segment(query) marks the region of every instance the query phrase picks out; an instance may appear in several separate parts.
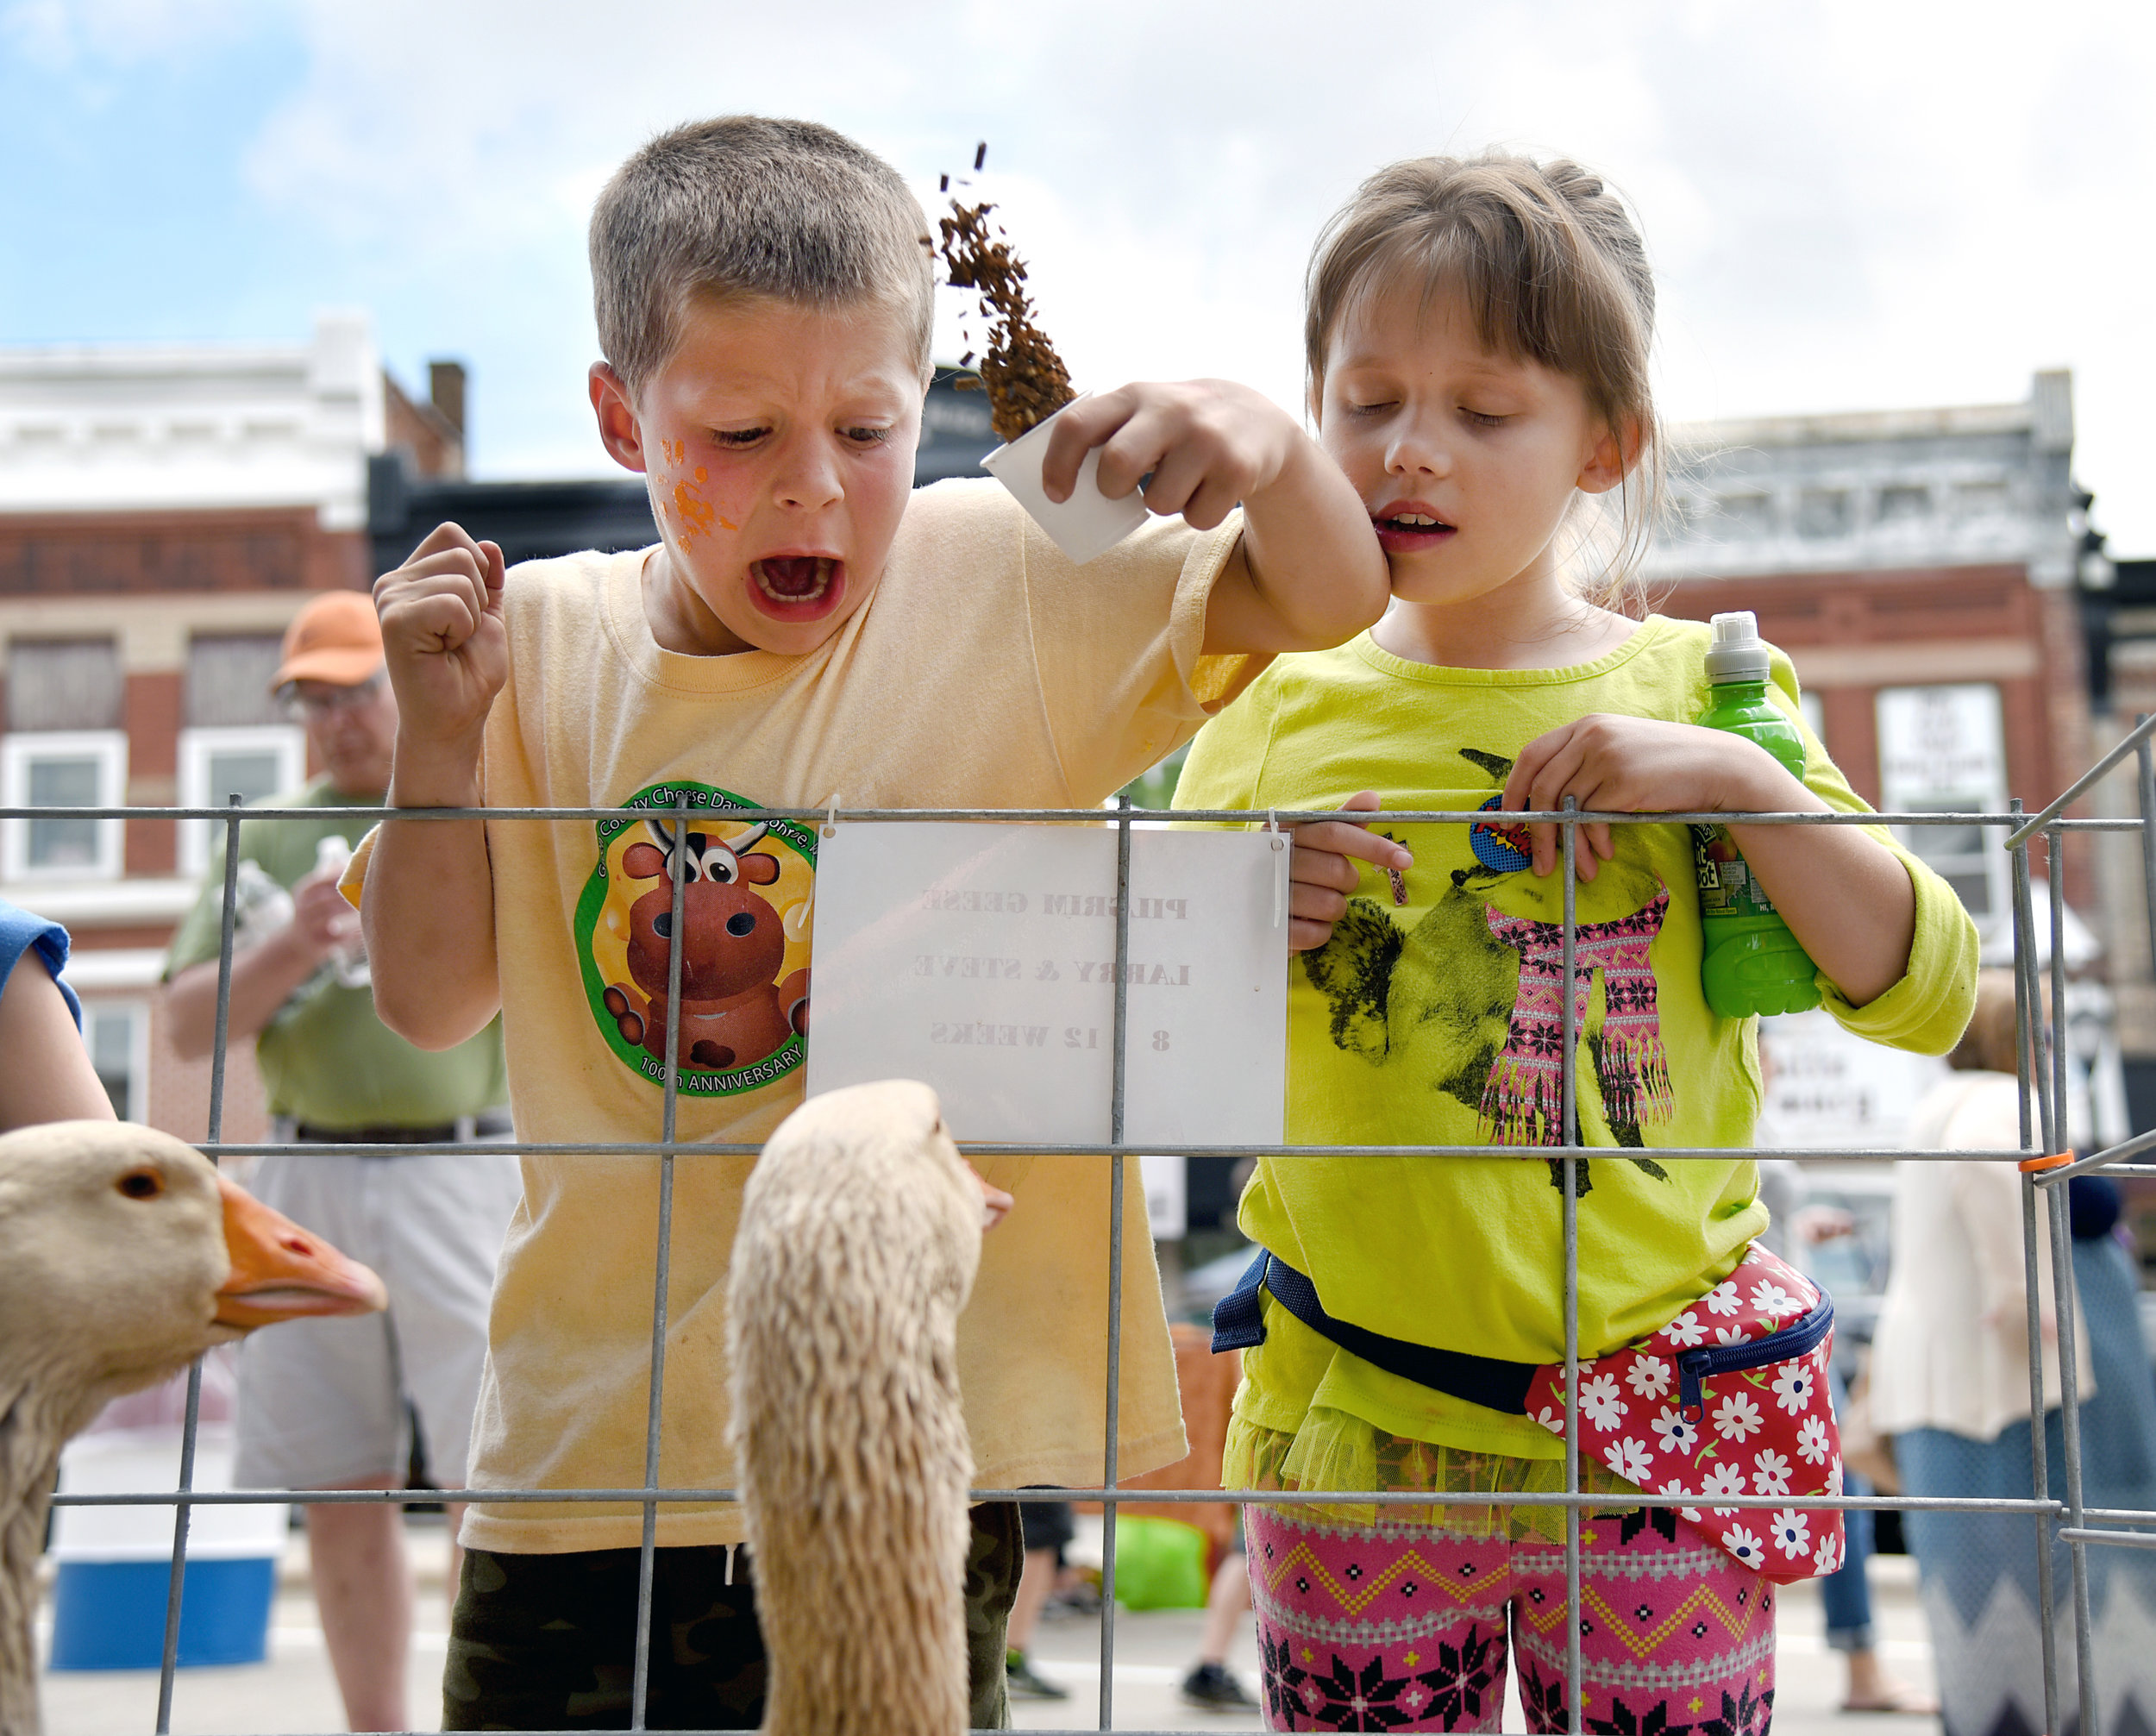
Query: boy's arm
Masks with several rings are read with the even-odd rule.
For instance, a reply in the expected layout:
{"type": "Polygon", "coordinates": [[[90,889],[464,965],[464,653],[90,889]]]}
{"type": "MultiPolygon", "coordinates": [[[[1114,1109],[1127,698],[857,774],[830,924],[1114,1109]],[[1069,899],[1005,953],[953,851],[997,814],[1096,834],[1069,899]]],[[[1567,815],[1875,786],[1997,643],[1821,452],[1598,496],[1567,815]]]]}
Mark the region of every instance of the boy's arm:
{"type": "MultiPolygon", "coordinates": [[[[481,755],[486,716],[508,674],[507,638],[502,617],[503,555],[492,542],[476,542],[455,524],[444,523],[423,542],[404,567],[378,580],[374,592],[399,719],[389,809],[482,806],[481,755]]],[[[491,867],[483,819],[398,822],[392,818],[379,828],[366,871],[362,910],[377,1013],[390,1028],[423,1049],[444,1050],[478,1033],[499,1006],[491,867]]]]}
{"type": "Polygon", "coordinates": [[[1389,571],[1363,505],[1342,473],[1284,412],[1260,394],[1227,381],[1206,380],[1173,385],[1136,384],[1074,404],[1058,417],[1042,468],[1045,489],[1053,500],[1068,498],[1087,450],[1101,447],[1098,480],[1110,498],[1123,498],[1149,475],[1144,503],[1156,514],[1180,514],[1196,530],[1212,530],[1239,503],[1244,511],[1244,535],[1210,593],[1202,649],[1206,655],[1288,652],[1333,647],[1380,618],[1389,596],[1389,571]]]}

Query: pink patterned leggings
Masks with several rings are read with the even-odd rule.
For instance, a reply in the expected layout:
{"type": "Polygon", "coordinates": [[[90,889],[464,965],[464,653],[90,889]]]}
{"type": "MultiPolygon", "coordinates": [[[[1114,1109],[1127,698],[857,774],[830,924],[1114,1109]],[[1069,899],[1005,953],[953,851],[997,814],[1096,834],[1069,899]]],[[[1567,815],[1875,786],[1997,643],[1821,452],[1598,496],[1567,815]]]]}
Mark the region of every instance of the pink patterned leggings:
{"type": "MultiPolygon", "coordinates": [[[[1532,1732],[1567,1730],[1564,1550],[1540,1538],[1477,1537],[1382,1520],[1370,1526],[1337,1524],[1294,1508],[1250,1505],[1245,1520],[1268,1722],[1278,1731],[1499,1731],[1510,1651],[1518,1647],[1522,1702],[1532,1732]]],[[[1774,1701],[1774,1588],[1672,1512],[1661,1508],[1586,1519],[1583,1527],[1582,1696],[1584,1728],[1598,1736],[1765,1736],[1774,1701]]]]}

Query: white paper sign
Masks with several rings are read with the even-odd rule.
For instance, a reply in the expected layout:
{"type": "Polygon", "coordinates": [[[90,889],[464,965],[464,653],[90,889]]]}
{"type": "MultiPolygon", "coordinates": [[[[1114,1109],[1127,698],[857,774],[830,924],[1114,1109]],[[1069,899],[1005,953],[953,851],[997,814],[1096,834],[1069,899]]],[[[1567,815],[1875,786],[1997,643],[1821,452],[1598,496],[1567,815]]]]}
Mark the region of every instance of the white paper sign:
{"type": "MultiPolygon", "coordinates": [[[[843,825],[818,850],[806,1087],[811,1094],[889,1076],[922,1079],[939,1091],[948,1124],[962,1141],[1091,1143],[1111,1138],[1117,838],[1112,827],[900,823],[843,825]]],[[[1132,831],[1125,1138],[1131,1143],[1277,1144],[1283,1125],[1287,976],[1284,851],[1258,832],[1132,831]]]]}

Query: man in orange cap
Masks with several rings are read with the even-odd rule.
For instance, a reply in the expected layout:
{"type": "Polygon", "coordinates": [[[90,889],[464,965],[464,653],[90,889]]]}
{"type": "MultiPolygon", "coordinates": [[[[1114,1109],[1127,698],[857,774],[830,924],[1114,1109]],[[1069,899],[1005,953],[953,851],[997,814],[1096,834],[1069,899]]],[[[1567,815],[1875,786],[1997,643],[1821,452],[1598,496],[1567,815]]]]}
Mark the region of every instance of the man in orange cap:
{"type": "MultiPolygon", "coordinates": [[[[495,1264],[520,1186],[514,1156],[498,1147],[464,1153],[367,1157],[329,1151],[266,1156],[254,1182],[259,1196],[385,1275],[390,1308],[367,1319],[309,1320],[248,1342],[241,1357],[235,1481],[243,1486],[310,1489],[401,1487],[411,1457],[408,1414],[417,1416],[426,1465],[437,1485],[462,1487],[495,1264]]],[[[423,1052],[389,1031],[375,1016],[356,914],[336,890],[337,877],[365,819],[328,816],[244,819],[228,1028],[232,1039],[252,1037],[279,1143],[421,1146],[505,1137],[506,1085],[498,1024],[445,1052],[423,1052]]],[[[314,598],[290,625],[271,688],[304,730],[319,774],[298,793],[271,798],[269,808],[379,807],[389,784],[398,718],[374,608],[366,592],[334,591],[314,598]]],[[[404,1687],[413,1598],[398,1508],[385,1503],[306,1506],[317,1601],[350,1725],[355,1730],[407,1729],[404,1687]]],[[[166,1025],[181,1055],[207,1055],[213,1046],[225,868],[221,838],[196,906],[176,934],[166,963],[166,1025]]]]}

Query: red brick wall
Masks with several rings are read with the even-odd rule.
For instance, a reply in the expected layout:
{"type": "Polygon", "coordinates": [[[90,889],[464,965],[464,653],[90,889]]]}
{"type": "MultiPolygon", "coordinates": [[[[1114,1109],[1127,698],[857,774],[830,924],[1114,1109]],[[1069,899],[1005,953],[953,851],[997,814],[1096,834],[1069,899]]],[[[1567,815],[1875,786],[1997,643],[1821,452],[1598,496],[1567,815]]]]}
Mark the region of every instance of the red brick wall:
{"type": "Polygon", "coordinates": [[[361,531],[324,532],[312,507],[252,511],[9,516],[0,519],[0,596],[72,596],[172,592],[225,592],[363,588],[371,580],[367,539],[361,531]]]}
{"type": "MultiPolygon", "coordinates": [[[[211,1069],[209,1059],[181,1060],[167,1043],[154,1004],[149,1043],[151,1074],[147,1115],[149,1125],[191,1142],[206,1138],[211,1069]]],[[[268,1117],[251,1038],[233,1043],[228,1061],[223,1110],[223,1138],[229,1143],[260,1143],[267,1138],[268,1117]]]]}
{"type": "MultiPolygon", "coordinates": [[[[146,806],[177,804],[177,737],[181,726],[183,671],[129,673],[126,683],[124,723],[128,738],[128,802],[146,806]]],[[[125,871],[129,875],[169,875],[176,870],[176,827],[171,820],[130,821],[126,829],[125,871]]]]}

